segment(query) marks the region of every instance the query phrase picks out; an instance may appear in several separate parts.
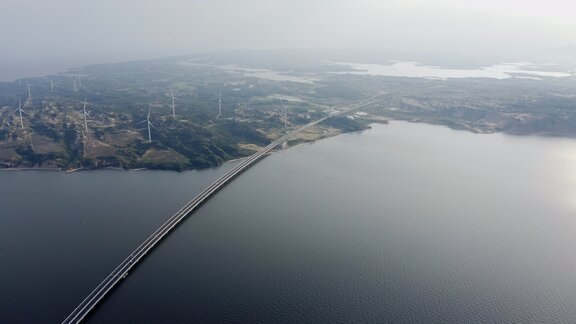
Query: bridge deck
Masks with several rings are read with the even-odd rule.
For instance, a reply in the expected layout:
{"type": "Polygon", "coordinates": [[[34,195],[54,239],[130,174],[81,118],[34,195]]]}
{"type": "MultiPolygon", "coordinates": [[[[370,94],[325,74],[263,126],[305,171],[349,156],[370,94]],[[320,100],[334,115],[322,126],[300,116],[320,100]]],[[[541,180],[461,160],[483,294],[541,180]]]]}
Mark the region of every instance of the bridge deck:
{"type": "Polygon", "coordinates": [[[146,255],[150,251],[186,217],[192,213],[201,205],[233,179],[247,169],[257,162],[277,146],[287,141],[299,133],[329,118],[345,114],[364,107],[372,103],[372,101],[383,93],[379,94],[354,105],[350,108],[335,114],[330,115],[300,127],[281,137],[244,160],[211,184],[174,214],[155,231],[143,242],[110,273],[72,312],[62,323],[80,323],[90,312],[121,280],[125,278],[128,274],[146,255]]]}

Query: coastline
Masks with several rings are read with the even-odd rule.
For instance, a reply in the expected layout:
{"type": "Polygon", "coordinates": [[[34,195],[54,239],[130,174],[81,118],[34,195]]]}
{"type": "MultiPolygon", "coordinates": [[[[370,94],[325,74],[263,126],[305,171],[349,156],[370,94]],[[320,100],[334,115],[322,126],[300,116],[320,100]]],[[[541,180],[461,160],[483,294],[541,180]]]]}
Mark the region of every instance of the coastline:
{"type": "MultiPolygon", "coordinates": [[[[562,133],[552,133],[548,132],[544,133],[533,132],[503,131],[494,130],[486,131],[481,131],[475,128],[463,127],[459,124],[455,125],[451,123],[436,123],[419,119],[390,118],[385,120],[367,118],[362,120],[366,122],[366,126],[364,129],[352,131],[341,131],[337,132],[317,133],[305,139],[297,137],[285,143],[283,147],[275,150],[271,153],[305,144],[312,144],[321,140],[338,136],[343,134],[354,133],[360,133],[370,129],[373,124],[389,124],[389,122],[400,121],[433,125],[442,126],[455,130],[459,130],[482,135],[496,134],[498,133],[513,136],[537,136],[550,137],[569,138],[573,139],[576,138],[576,134],[562,133]]],[[[204,168],[178,170],[174,169],[132,168],[134,169],[126,169],[118,167],[90,168],[81,167],[72,169],[35,167],[27,168],[0,168],[0,171],[45,171],[71,173],[89,171],[107,170],[112,171],[161,171],[182,172],[209,169],[219,166],[212,166],[204,168]]],[[[227,163],[231,163],[244,160],[249,157],[239,157],[224,161],[223,164],[227,163]]]]}
{"type": "Polygon", "coordinates": [[[51,171],[55,172],[66,171],[65,169],[57,168],[46,168],[38,167],[35,167],[31,168],[0,168],[0,171],[51,171]]]}
{"type": "MultiPolygon", "coordinates": [[[[126,169],[118,167],[90,168],[81,167],[72,169],[54,168],[30,167],[32,168],[0,168],[0,171],[48,171],[70,173],[104,170],[119,171],[161,171],[182,172],[208,169],[220,166],[220,165],[203,168],[178,170],[174,169],[158,169],[142,168],[126,169]]],[[[287,148],[293,147],[298,145],[309,144],[325,139],[348,133],[361,132],[370,129],[370,125],[374,123],[383,123],[381,122],[370,122],[365,129],[349,132],[344,131],[336,133],[318,134],[314,138],[310,138],[305,140],[296,138],[287,142],[288,143],[287,148]]],[[[231,163],[244,160],[250,156],[245,156],[243,157],[239,157],[224,161],[221,165],[226,163],[231,163]]]]}

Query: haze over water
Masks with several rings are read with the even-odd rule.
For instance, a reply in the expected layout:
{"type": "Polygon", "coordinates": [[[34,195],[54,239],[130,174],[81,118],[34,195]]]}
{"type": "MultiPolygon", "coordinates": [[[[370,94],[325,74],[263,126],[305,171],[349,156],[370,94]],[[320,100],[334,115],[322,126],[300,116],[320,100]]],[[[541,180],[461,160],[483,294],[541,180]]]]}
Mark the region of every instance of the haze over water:
{"type": "Polygon", "coordinates": [[[413,62],[406,62],[398,61],[389,65],[373,64],[351,63],[344,63],[334,62],[334,64],[350,66],[354,71],[338,72],[336,73],[343,74],[373,75],[399,77],[432,78],[437,79],[464,78],[484,78],[505,79],[513,77],[536,79],[540,77],[568,77],[575,74],[564,72],[542,71],[543,67],[535,66],[527,62],[501,64],[485,67],[473,69],[463,69],[445,68],[437,66],[429,66],[423,65],[413,62]]]}
{"type": "MultiPolygon", "coordinates": [[[[88,323],[165,322],[396,322],[496,322],[571,323],[576,321],[576,234],[576,139],[527,136],[479,135],[430,125],[393,122],[362,133],[344,135],[273,154],[235,180],[188,220],[140,265],[91,317],[88,323]]],[[[167,218],[184,200],[224,170],[218,169],[180,174],[169,172],[0,173],[0,253],[5,265],[1,281],[0,323],[15,319],[5,309],[21,310],[19,320],[59,322],[160,220],[167,218]],[[68,216],[37,194],[43,192],[66,196],[79,213],[68,216]],[[59,239],[59,251],[41,243],[29,246],[29,235],[59,239]],[[45,258],[48,248],[52,262],[39,261],[44,267],[35,267],[35,260],[45,258]],[[110,209],[123,211],[110,217],[103,213],[113,201],[110,209]],[[62,227],[71,216],[77,221],[62,227]],[[101,208],[83,208],[84,204],[97,205],[101,208]],[[24,205],[27,214],[16,214],[24,205]],[[30,261],[9,262],[17,258],[30,261]]]]}

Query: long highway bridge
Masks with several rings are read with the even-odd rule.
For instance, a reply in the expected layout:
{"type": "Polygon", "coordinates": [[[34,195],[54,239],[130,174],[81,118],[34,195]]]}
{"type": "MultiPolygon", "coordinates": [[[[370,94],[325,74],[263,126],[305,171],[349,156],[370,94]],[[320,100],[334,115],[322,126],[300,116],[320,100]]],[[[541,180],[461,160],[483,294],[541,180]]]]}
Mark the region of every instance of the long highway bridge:
{"type": "Polygon", "coordinates": [[[221,189],[234,178],[253,165],[266,155],[277,146],[287,141],[299,133],[330,118],[346,114],[352,111],[357,110],[372,104],[375,99],[384,93],[380,93],[353,105],[347,109],[334,113],[315,121],[302,126],[279,138],[244,160],[215,181],[206,188],[174,214],[155,231],[143,242],[110,273],[70,314],[62,323],[78,323],[82,321],[99,302],[103,300],[118,283],[127,276],[130,271],[165,237],[186,217],[191,214],[212,196],[221,189]]]}

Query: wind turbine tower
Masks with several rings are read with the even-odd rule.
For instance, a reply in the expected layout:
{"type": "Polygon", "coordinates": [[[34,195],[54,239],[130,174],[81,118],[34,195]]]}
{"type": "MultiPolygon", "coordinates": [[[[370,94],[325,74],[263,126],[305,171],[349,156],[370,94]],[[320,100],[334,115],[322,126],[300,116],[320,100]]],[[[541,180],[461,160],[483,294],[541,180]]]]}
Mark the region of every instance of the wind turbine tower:
{"type": "Polygon", "coordinates": [[[73,80],[74,88],[75,93],[79,92],[78,91],[77,83],[76,80],[73,80]]]}
{"type": "Polygon", "coordinates": [[[287,108],[283,101],[281,102],[284,109],[284,128],[287,129],[287,108]]]}
{"type": "Polygon", "coordinates": [[[222,90],[221,88],[218,96],[218,102],[219,112],[216,118],[220,118],[222,114],[221,107],[221,96],[222,90]]]}
{"type": "Polygon", "coordinates": [[[31,96],[31,88],[29,83],[27,82],[28,97],[30,100],[31,96]]]}
{"type": "Polygon", "coordinates": [[[83,152],[83,157],[86,157],[86,136],[85,132],[82,131],[81,134],[82,132],[82,136],[83,152]]]}
{"type": "Polygon", "coordinates": [[[172,117],[175,118],[175,96],[174,96],[172,88],[170,86],[170,94],[172,102],[172,117]]]}
{"type": "Polygon", "coordinates": [[[150,105],[146,120],[140,122],[139,124],[142,123],[146,122],[148,131],[148,137],[149,141],[147,142],[151,143],[152,142],[151,133],[151,127],[153,127],[153,125],[150,121],[151,110],[152,108],[152,104],[150,104],[150,105]]]}
{"type": "Polygon", "coordinates": [[[54,84],[53,79],[50,79],[51,93],[53,93],[54,89],[54,84]]]}
{"type": "Polygon", "coordinates": [[[24,127],[23,122],[23,118],[22,114],[24,111],[22,109],[22,101],[20,96],[19,102],[19,106],[18,108],[21,125],[22,130],[24,127]]]}
{"type": "Polygon", "coordinates": [[[85,98],[83,106],[84,119],[85,131],[88,132],[87,120],[87,116],[89,115],[87,111],[86,110],[87,102],[86,98],[85,98]]]}

